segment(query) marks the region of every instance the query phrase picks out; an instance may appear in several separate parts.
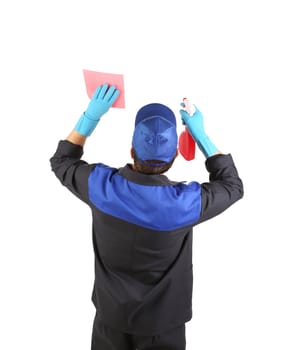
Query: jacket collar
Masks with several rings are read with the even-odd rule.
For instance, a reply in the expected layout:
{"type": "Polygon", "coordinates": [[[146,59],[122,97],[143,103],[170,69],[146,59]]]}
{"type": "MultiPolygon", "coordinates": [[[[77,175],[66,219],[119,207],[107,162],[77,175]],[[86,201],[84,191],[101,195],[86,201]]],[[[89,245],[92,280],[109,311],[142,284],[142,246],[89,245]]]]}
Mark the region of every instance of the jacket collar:
{"type": "Polygon", "coordinates": [[[179,183],[169,180],[167,176],[163,175],[160,175],[144,174],[133,170],[131,165],[127,163],[127,165],[119,169],[118,173],[129,181],[139,184],[143,185],[154,186],[166,186],[175,185],[179,183]]]}

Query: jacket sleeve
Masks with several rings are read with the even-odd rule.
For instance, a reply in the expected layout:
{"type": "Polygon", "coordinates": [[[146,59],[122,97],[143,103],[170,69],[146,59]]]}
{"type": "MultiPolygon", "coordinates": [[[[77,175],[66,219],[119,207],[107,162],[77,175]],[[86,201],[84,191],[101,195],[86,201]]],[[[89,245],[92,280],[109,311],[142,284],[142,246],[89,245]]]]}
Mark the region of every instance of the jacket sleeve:
{"type": "Polygon", "coordinates": [[[202,201],[201,210],[200,222],[205,221],[221,213],[237,201],[243,197],[244,193],[243,184],[240,178],[232,157],[230,154],[226,155],[220,154],[208,158],[205,163],[207,171],[209,172],[209,182],[201,183],[201,203],[202,201]]]}
{"type": "Polygon", "coordinates": [[[52,170],[60,181],[62,185],[67,187],[73,194],[83,201],[87,203],[89,202],[88,191],[88,178],[90,173],[95,166],[96,165],[91,165],[81,159],[83,152],[83,147],[79,145],[76,145],[66,140],[63,140],[58,143],[57,149],[53,156],[50,159],[51,168],[52,170]]]}

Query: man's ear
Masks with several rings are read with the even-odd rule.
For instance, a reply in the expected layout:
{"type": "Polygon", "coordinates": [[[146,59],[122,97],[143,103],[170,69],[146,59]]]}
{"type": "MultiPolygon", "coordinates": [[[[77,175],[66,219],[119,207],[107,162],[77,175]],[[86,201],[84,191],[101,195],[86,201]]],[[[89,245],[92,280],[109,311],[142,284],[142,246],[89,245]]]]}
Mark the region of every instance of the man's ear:
{"type": "Polygon", "coordinates": [[[131,147],[130,152],[131,158],[134,159],[134,155],[135,155],[133,147],[131,147]]]}

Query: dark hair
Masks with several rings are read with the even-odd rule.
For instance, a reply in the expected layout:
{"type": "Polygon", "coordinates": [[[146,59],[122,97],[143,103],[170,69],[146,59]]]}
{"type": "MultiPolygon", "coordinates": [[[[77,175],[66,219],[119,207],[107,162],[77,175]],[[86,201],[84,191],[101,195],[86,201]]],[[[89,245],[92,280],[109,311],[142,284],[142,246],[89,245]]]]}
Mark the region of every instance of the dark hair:
{"type": "Polygon", "coordinates": [[[134,149],[132,149],[132,153],[135,169],[139,172],[146,174],[162,174],[169,170],[173,164],[176,157],[176,156],[168,163],[158,160],[147,160],[148,164],[144,161],[140,161],[137,157],[135,153],[134,149]],[[156,165],[154,166],[150,164],[159,164],[161,163],[163,165],[156,165]]]}

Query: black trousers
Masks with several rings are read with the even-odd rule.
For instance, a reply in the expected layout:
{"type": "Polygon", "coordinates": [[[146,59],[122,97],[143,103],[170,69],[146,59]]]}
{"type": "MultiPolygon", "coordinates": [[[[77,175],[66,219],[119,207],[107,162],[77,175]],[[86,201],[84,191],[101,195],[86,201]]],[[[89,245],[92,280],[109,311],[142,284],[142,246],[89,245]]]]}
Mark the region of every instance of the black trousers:
{"type": "Polygon", "coordinates": [[[101,322],[96,314],[93,327],[92,340],[92,350],[186,350],[185,328],[185,324],[163,334],[152,336],[139,336],[120,332],[105,325],[101,322]]]}

